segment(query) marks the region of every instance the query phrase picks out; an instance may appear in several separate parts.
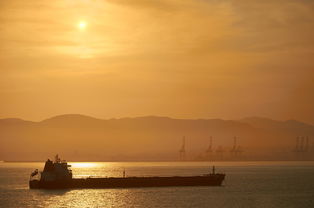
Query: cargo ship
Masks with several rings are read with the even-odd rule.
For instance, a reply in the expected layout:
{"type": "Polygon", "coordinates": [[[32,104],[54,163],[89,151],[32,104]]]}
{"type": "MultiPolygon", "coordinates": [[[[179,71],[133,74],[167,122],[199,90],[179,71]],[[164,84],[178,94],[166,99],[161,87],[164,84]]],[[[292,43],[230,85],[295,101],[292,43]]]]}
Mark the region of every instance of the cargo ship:
{"type": "Polygon", "coordinates": [[[38,169],[31,173],[29,184],[29,189],[67,189],[98,188],[124,188],[147,187],[158,187],[181,186],[221,186],[223,181],[225,178],[225,174],[219,173],[215,173],[215,167],[212,168],[212,173],[196,176],[173,176],[167,177],[163,176],[147,177],[125,177],[125,170],[123,173],[123,177],[108,177],[98,178],[94,177],[80,178],[74,178],[72,175],[71,165],[68,164],[65,160],[61,160],[57,155],[54,161],[48,159],[45,164],[44,170],[39,172],[38,169]]]}

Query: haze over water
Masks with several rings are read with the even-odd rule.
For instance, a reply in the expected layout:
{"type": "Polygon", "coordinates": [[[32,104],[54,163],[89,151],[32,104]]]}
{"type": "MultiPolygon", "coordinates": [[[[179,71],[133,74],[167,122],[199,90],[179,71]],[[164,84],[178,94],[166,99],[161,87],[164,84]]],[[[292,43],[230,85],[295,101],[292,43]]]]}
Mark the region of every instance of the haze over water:
{"type": "Polygon", "coordinates": [[[34,168],[43,169],[43,163],[0,163],[0,207],[115,207],[228,207],[285,207],[314,207],[314,162],[217,162],[213,163],[205,162],[161,162],[147,163],[137,162],[133,163],[129,162],[125,163],[120,162],[112,163],[100,162],[102,163],[72,163],[74,177],[101,176],[109,176],[121,177],[124,168],[128,176],[155,176],[178,175],[198,175],[208,173],[211,165],[216,165],[218,172],[224,172],[228,175],[222,187],[179,187],[116,189],[89,189],[67,190],[29,190],[28,185],[29,175],[34,168]]]}

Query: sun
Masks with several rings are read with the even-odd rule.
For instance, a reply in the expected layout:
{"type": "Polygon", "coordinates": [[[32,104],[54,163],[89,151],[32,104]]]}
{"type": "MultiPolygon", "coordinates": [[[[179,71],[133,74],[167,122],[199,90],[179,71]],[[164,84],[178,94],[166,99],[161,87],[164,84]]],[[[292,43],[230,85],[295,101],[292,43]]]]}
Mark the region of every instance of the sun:
{"type": "Polygon", "coordinates": [[[87,27],[87,23],[84,21],[80,21],[78,24],[78,28],[81,30],[83,30],[87,27]]]}

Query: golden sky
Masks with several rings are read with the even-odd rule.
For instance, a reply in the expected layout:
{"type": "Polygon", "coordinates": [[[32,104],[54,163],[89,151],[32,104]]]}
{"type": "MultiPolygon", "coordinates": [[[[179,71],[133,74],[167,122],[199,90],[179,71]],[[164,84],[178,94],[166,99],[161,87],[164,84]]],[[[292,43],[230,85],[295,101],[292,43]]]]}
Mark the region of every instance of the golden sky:
{"type": "Polygon", "coordinates": [[[16,117],[34,120],[39,120],[59,114],[78,113],[104,118],[155,115],[183,118],[215,118],[234,119],[250,116],[262,116],[277,119],[296,119],[314,124],[314,1],[304,0],[116,0],[0,0],[0,117],[16,117]]]}

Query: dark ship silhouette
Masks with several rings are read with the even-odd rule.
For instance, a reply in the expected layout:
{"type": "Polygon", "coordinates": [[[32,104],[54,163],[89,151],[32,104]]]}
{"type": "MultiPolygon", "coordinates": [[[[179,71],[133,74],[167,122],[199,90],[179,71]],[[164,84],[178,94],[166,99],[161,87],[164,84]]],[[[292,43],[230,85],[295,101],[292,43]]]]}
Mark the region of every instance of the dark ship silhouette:
{"type": "Polygon", "coordinates": [[[182,176],[160,177],[125,177],[125,171],[122,177],[91,178],[73,178],[71,169],[69,169],[71,166],[67,164],[66,160],[61,160],[56,154],[55,161],[47,160],[45,164],[44,170],[40,173],[37,169],[30,175],[29,187],[32,189],[60,189],[83,188],[121,188],[144,187],[156,187],[179,186],[221,186],[222,183],[225,177],[225,174],[215,173],[215,166],[212,173],[198,176],[182,176]]]}

